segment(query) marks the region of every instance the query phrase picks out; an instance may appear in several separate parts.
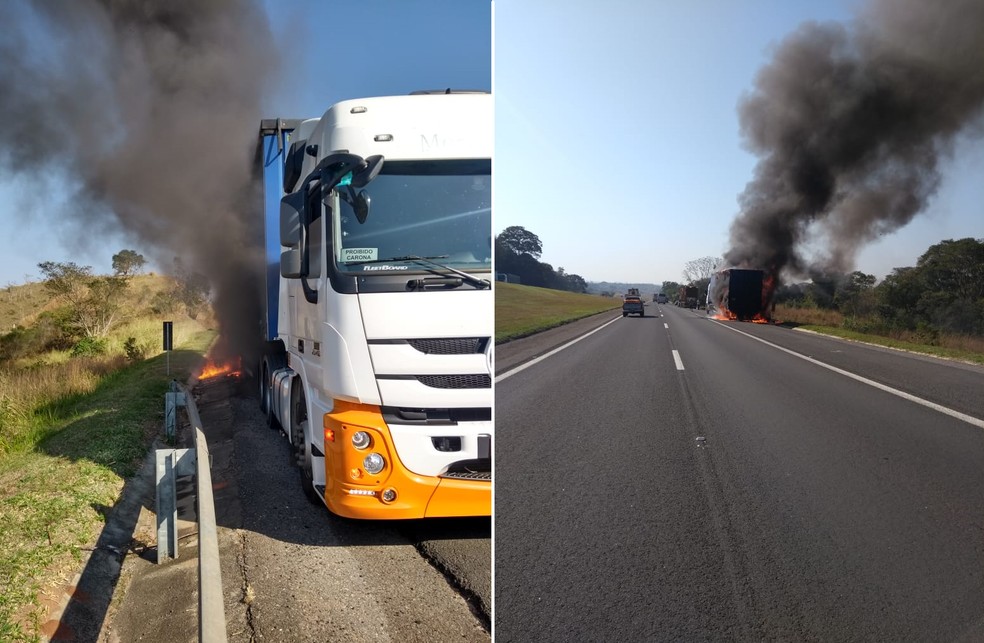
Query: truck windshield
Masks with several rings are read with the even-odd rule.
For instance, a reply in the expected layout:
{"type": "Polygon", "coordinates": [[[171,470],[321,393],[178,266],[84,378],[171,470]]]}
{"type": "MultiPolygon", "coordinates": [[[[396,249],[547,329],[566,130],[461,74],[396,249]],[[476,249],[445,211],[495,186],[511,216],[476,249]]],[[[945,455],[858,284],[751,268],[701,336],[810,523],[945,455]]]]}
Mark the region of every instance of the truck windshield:
{"type": "MultiPolygon", "coordinates": [[[[351,205],[335,193],[332,200],[337,217],[333,217],[334,254],[339,270],[350,273],[386,271],[388,259],[405,271],[408,264],[400,259],[410,256],[439,257],[442,264],[466,271],[488,271],[491,266],[491,160],[403,161],[385,161],[381,173],[363,189],[370,198],[370,211],[364,222],[360,223],[351,205]]],[[[410,270],[424,269],[411,261],[410,270]]]]}

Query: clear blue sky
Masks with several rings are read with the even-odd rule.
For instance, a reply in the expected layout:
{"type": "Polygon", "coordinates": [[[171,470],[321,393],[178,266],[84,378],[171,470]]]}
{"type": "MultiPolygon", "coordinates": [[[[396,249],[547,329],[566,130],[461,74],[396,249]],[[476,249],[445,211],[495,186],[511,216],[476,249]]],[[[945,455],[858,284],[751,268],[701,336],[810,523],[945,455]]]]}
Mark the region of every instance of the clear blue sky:
{"type": "MultiPolygon", "coordinates": [[[[264,114],[268,117],[317,117],[332,103],[349,98],[407,93],[414,90],[452,87],[489,90],[492,84],[491,35],[492,12],[489,0],[361,0],[357,2],[324,2],[313,0],[263,0],[270,22],[288,67],[279,86],[271,86],[264,114]]],[[[61,204],[67,199],[58,184],[72,177],[60,177],[41,186],[39,177],[0,176],[0,224],[6,232],[0,237],[0,287],[38,279],[37,263],[47,260],[74,261],[103,273],[111,272],[111,255],[124,248],[147,251],[115,230],[80,230],[45,217],[39,207],[38,190],[47,190],[45,198],[61,204]]]]}
{"type": "MultiPolygon", "coordinates": [[[[804,21],[851,21],[858,3],[851,0],[821,2],[781,0],[693,0],[684,2],[500,0],[496,3],[495,48],[496,138],[494,231],[518,224],[538,235],[544,245],[541,260],[591,281],[659,282],[681,280],[684,263],[702,256],[722,256],[727,249],[729,225],[739,211],[736,199],[750,179],[757,158],[743,149],[736,106],[743,93],[751,89],[757,71],[770,60],[773,47],[804,21]]],[[[945,238],[984,237],[984,143],[963,141],[954,160],[943,167],[944,182],[927,210],[898,232],[885,236],[859,254],[856,268],[882,278],[894,267],[912,265],[929,246],[945,238]]]]}

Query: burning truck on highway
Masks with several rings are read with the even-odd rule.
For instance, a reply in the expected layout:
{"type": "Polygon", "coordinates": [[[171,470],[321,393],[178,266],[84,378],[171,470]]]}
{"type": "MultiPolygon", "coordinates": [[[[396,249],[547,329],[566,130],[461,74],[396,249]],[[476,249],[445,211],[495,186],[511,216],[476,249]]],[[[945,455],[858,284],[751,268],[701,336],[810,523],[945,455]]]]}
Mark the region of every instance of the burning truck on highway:
{"type": "Polygon", "coordinates": [[[707,297],[707,314],[715,319],[749,321],[761,323],[771,323],[774,306],[775,277],[763,270],[730,268],[716,272],[710,279],[707,297]]]}

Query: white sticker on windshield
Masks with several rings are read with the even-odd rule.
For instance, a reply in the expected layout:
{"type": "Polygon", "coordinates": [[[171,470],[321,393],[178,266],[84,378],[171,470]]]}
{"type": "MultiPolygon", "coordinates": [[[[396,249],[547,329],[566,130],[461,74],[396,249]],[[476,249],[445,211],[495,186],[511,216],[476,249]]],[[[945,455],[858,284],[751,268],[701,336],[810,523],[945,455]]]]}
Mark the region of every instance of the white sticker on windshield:
{"type": "Polygon", "coordinates": [[[378,248],[341,248],[341,261],[344,263],[348,263],[364,261],[372,261],[378,259],[378,248]]]}

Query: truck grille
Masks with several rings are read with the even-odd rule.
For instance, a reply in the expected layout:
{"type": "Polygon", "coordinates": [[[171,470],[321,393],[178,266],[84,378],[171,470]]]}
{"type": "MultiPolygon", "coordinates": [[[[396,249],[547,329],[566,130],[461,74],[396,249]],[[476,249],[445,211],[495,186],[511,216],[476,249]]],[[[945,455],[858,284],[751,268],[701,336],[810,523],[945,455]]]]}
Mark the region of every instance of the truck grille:
{"type": "Polygon", "coordinates": [[[454,355],[484,353],[489,338],[430,338],[428,339],[411,339],[406,341],[417,351],[427,354],[454,355]]]}
{"type": "Polygon", "coordinates": [[[448,468],[440,477],[470,480],[492,480],[492,462],[490,457],[475,459],[463,460],[452,463],[448,468]]]}
{"type": "Polygon", "coordinates": [[[486,374],[468,374],[466,375],[420,375],[416,376],[417,380],[426,386],[434,388],[449,389],[470,389],[491,388],[491,377],[486,374]]]}
{"type": "Polygon", "coordinates": [[[477,480],[492,480],[492,475],[491,471],[477,471],[473,472],[461,471],[449,471],[439,476],[445,478],[477,480]]]}

